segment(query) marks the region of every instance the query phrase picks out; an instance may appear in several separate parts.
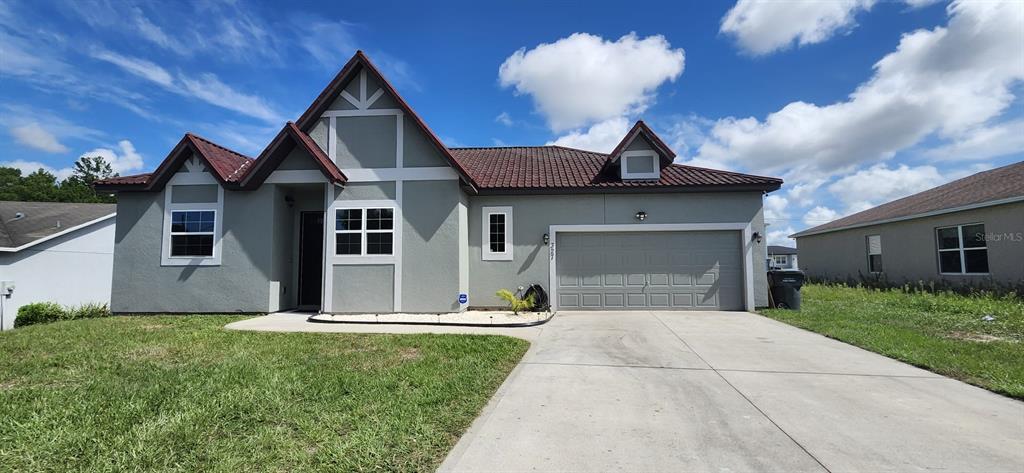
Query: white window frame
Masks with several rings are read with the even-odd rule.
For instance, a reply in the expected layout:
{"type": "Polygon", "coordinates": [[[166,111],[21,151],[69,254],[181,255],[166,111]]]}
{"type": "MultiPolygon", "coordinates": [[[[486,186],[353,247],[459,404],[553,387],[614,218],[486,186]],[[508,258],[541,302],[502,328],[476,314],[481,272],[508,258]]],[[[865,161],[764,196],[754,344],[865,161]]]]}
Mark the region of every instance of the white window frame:
{"type": "Polygon", "coordinates": [[[165,200],[161,256],[161,266],[219,266],[221,263],[223,227],[223,215],[224,189],[210,176],[202,176],[203,179],[208,177],[209,181],[198,179],[194,183],[176,175],[165,186],[163,191],[165,200]],[[214,211],[214,232],[213,255],[206,257],[184,256],[171,256],[171,231],[172,213],[182,211],[214,211]],[[172,197],[173,187],[176,182],[187,182],[191,184],[217,184],[217,203],[172,203],[172,197]]]}
{"type": "Polygon", "coordinates": [[[786,266],[789,266],[788,255],[772,255],[773,261],[775,265],[779,265],[786,266]]]}
{"type": "Polygon", "coordinates": [[[628,151],[622,152],[619,159],[622,179],[627,180],[648,179],[660,179],[660,165],[657,153],[650,151],[642,150],[644,151],[628,151]],[[628,168],[628,157],[651,157],[653,172],[631,172],[628,168]]]}
{"type": "Polygon", "coordinates": [[[513,239],[513,208],[510,206],[489,206],[482,208],[481,244],[482,260],[487,261],[512,261],[514,256],[513,239]],[[505,219],[504,252],[495,252],[490,250],[490,216],[497,214],[504,215],[505,219]]]}
{"type": "Polygon", "coordinates": [[[865,240],[867,256],[867,269],[872,274],[880,274],[884,272],[885,265],[882,247],[882,240],[880,234],[866,235],[865,240]],[[881,262],[882,270],[878,271],[874,271],[871,266],[871,256],[876,256],[874,255],[880,256],[882,261],[881,262]],[[879,245],[878,253],[871,253],[871,237],[877,237],[879,245]]]}
{"type": "Polygon", "coordinates": [[[966,248],[964,246],[964,227],[978,225],[985,226],[984,222],[974,222],[965,224],[951,225],[934,228],[934,235],[936,246],[936,253],[938,270],[940,275],[961,276],[985,276],[990,275],[990,272],[978,273],[973,273],[967,272],[966,263],[965,252],[970,251],[985,250],[987,259],[987,240],[985,246],[966,248]],[[943,272],[940,257],[943,252],[959,252],[961,272],[943,272]],[[957,248],[940,249],[939,231],[944,229],[957,228],[958,246],[957,248]]]}
{"type": "MultiPolygon", "coordinates": [[[[401,208],[396,201],[336,201],[328,207],[328,220],[325,224],[324,234],[327,241],[325,247],[325,257],[330,265],[357,264],[398,264],[401,258],[401,232],[402,220],[401,208]],[[362,219],[364,219],[364,227],[358,231],[362,232],[366,227],[367,209],[391,209],[394,224],[391,230],[381,230],[385,231],[392,231],[391,238],[391,255],[367,255],[367,241],[365,233],[360,239],[360,255],[338,255],[335,221],[339,210],[357,209],[362,211],[362,219]]],[[[328,194],[333,190],[328,188],[328,194]]],[[[325,291],[330,289],[325,287],[325,291]]]]}
{"type": "Polygon", "coordinates": [[[340,259],[359,258],[368,258],[381,257],[390,259],[395,257],[398,250],[397,245],[396,228],[399,224],[397,206],[388,204],[389,205],[339,205],[334,208],[331,221],[334,226],[334,242],[332,246],[332,256],[340,259]],[[336,235],[341,233],[360,234],[361,254],[336,254],[336,235]],[[388,233],[392,235],[392,252],[388,254],[368,254],[368,240],[367,235],[371,233],[388,233]],[[337,213],[345,210],[361,210],[361,228],[357,230],[336,230],[337,213]],[[392,214],[392,229],[367,229],[368,211],[370,209],[377,210],[390,210],[392,214]]]}

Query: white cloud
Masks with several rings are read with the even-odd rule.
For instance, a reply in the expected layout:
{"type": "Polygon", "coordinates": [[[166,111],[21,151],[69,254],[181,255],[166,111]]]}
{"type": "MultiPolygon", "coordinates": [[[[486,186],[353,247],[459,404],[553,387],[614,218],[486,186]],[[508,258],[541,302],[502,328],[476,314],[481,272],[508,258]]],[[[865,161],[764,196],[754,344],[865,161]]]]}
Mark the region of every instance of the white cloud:
{"type": "Polygon", "coordinates": [[[5,167],[11,167],[21,170],[23,176],[33,173],[41,169],[56,176],[58,182],[68,177],[72,174],[73,170],[67,167],[58,169],[43,163],[35,161],[19,160],[5,161],[0,162],[0,166],[5,167]]]}
{"type": "Polygon", "coordinates": [[[925,156],[941,161],[982,160],[1024,152],[1024,119],[1018,119],[990,126],[980,127],[963,135],[951,143],[926,151],[925,156]]]}
{"type": "Polygon", "coordinates": [[[571,132],[547,143],[549,145],[556,145],[605,153],[611,152],[622,139],[630,129],[630,122],[624,117],[617,117],[591,125],[586,131],[580,130],[571,132]]]}
{"type": "Polygon", "coordinates": [[[554,131],[562,131],[643,111],[652,103],[656,89],[666,81],[673,81],[680,76],[684,67],[684,51],[680,48],[672,49],[665,37],[658,35],[639,39],[634,32],[612,41],[586,33],[576,33],[552,43],[543,43],[530,50],[520,49],[507,58],[498,70],[502,87],[514,87],[516,93],[530,95],[536,107],[554,131]]]}
{"type": "Polygon", "coordinates": [[[328,70],[338,70],[344,63],[356,51],[355,42],[349,31],[351,24],[343,21],[332,21],[305,14],[299,14],[292,17],[292,24],[306,32],[298,40],[301,47],[328,70]]]}
{"type": "Polygon", "coordinates": [[[192,50],[188,47],[176,37],[167,34],[162,28],[155,24],[144,14],[139,7],[133,8],[132,23],[140,35],[145,39],[163,48],[181,55],[189,55],[192,50]]]}
{"type": "Polygon", "coordinates": [[[169,91],[188,97],[195,98],[210,104],[271,123],[278,123],[284,120],[281,115],[261,97],[240,92],[220,80],[214,73],[203,73],[193,78],[180,73],[176,79],[161,66],[143,59],[124,56],[105,50],[92,51],[92,57],[114,64],[132,74],[157,84],[169,91]]]}
{"type": "Polygon", "coordinates": [[[858,165],[885,159],[933,134],[945,139],[954,139],[996,118],[1014,102],[1013,89],[1024,77],[1024,16],[1019,3],[970,2],[958,1],[950,5],[948,26],[904,34],[897,49],[876,63],[874,76],[851,93],[846,101],[823,106],[798,101],[768,115],[764,121],[753,118],[726,118],[718,121],[698,156],[701,160],[737,164],[746,169],[770,173],[785,171],[811,178],[852,169],[858,165]]]}
{"type": "Polygon", "coordinates": [[[104,50],[96,50],[91,53],[94,58],[116,65],[128,72],[139,77],[153,82],[170,89],[174,89],[174,80],[171,74],[162,67],[144,59],[128,57],[119,54],[104,50]]]}
{"type": "Polygon", "coordinates": [[[50,153],[63,153],[68,151],[68,148],[60,142],[56,136],[42,127],[37,123],[33,123],[12,127],[10,132],[17,142],[28,147],[50,153]]]}
{"type": "Polygon", "coordinates": [[[825,179],[813,179],[806,182],[797,182],[789,186],[787,194],[790,200],[795,204],[802,207],[809,206],[813,201],[815,192],[826,182],[825,179]]]}
{"type": "Polygon", "coordinates": [[[222,82],[213,73],[205,73],[195,79],[179,76],[180,81],[185,91],[190,95],[211,104],[272,123],[282,122],[283,118],[261,97],[245,94],[237,91],[222,82]]]}
{"type": "Polygon", "coordinates": [[[775,230],[773,230],[773,226],[769,225],[766,230],[767,232],[767,244],[772,245],[788,246],[793,247],[796,241],[787,237],[795,232],[792,226],[789,226],[775,230]]]}
{"type": "Polygon", "coordinates": [[[144,164],[142,156],[136,150],[133,144],[128,140],[122,140],[118,142],[118,149],[114,150],[107,148],[97,148],[84,153],[79,157],[86,157],[101,156],[109,163],[115,172],[122,173],[138,170],[142,168],[144,164]]]}
{"type": "Polygon", "coordinates": [[[945,176],[932,166],[910,167],[904,164],[892,169],[882,163],[843,177],[828,186],[828,191],[845,205],[845,214],[854,213],[943,184],[952,177],[947,174],[945,176]]]}
{"type": "Polygon", "coordinates": [[[809,226],[815,226],[827,223],[839,217],[839,213],[825,206],[816,206],[810,210],[804,215],[803,220],[804,223],[809,226]]]}
{"type": "Polygon", "coordinates": [[[837,33],[853,27],[855,14],[871,8],[877,0],[824,0],[775,2],[751,0],[739,0],[722,20],[720,32],[734,36],[740,45],[746,52],[757,55],[765,54],[786,48],[795,42],[800,46],[823,42],[837,33]]]}
{"type": "Polygon", "coordinates": [[[786,198],[776,194],[771,194],[766,197],[764,201],[764,216],[765,220],[779,220],[788,218],[789,215],[787,209],[788,205],[788,201],[786,198]]]}
{"type": "Polygon", "coordinates": [[[495,118],[495,121],[503,125],[508,126],[512,126],[514,123],[509,113],[504,111],[495,118]]]}

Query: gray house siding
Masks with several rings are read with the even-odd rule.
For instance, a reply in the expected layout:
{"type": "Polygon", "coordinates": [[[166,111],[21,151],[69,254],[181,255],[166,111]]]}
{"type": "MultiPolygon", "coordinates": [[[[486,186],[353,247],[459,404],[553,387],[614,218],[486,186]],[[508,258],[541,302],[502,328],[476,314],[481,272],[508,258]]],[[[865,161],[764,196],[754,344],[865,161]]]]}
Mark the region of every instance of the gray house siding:
{"type": "MultiPolygon", "coordinates": [[[[541,283],[550,293],[548,246],[543,243],[543,235],[549,232],[549,225],[612,224],[649,224],[724,223],[751,222],[753,230],[763,233],[762,197],[759,192],[742,193],[615,194],[577,195],[479,196],[470,198],[469,219],[469,293],[471,306],[498,306],[503,304],[493,294],[501,288],[513,289],[533,283],[541,283]],[[513,261],[482,261],[482,210],[490,206],[511,206],[513,210],[513,261]],[[644,223],[638,223],[634,216],[638,210],[644,210],[648,215],[644,223]]],[[[767,306],[767,296],[764,254],[766,249],[763,242],[753,247],[754,305],[767,306]]]]}
{"type": "Polygon", "coordinates": [[[123,193],[119,196],[111,302],[112,312],[264,312],[268,310],[270,273],[273,250],[272,240],[274,220],[260,217],[273,208],[274,187],[266,186],[251,192],[225,192],[223,221],[222,258],[220,266],[161,266],[164,208],[164,192],[179,186],[168,186],[162,192],[123,193]]]}
{"type": "Polygon", "coordinates": [[[1020,235],[1024,230],[1024,203],[1014,203],[959,212],[807,236],[797,238],[801,267],[810,277],[846,279],[869,274],[867,258],[867,235],[881,235],[883,273],[891,282],[940,280],[966,282],[990,279],[1006,282],[1015,282],[1024,279],[1024,242],[1019,238],[1001,238],[987,243],[990,275],[944,275],[939,273],[935,230],[939,227],[976,223],[984,223],[986,233],[993,235],[1020,235]]]}
{"type": "Polygon", "coordinates": [[[459,310],[459,232],[458,209],[462,193],[456,180],[441,181],[411,181],[404,183],[404,201],[403,210],[405,217],[403,232],[402,310],[408,312],[447,312],[459,310]]]}
{"type": "Polygon", "coordinates": [[[379,312],[393,312],[394,265],[373,265],[333,265],[333,296],[334,312],[344,313],[379,312]]]}

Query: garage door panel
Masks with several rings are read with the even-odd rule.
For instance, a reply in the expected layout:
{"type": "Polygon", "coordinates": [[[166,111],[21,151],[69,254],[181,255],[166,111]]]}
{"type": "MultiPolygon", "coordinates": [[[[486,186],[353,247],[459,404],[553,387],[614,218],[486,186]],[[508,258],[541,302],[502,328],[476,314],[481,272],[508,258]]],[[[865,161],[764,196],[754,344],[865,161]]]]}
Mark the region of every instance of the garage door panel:
{"type": "Polygon", "coordinates": [[[743,310],[743,255],[738,231],[705,232],[667,232],[559,233],[556,264],[559,308],[564,309],[618,309],[743,310]]]}

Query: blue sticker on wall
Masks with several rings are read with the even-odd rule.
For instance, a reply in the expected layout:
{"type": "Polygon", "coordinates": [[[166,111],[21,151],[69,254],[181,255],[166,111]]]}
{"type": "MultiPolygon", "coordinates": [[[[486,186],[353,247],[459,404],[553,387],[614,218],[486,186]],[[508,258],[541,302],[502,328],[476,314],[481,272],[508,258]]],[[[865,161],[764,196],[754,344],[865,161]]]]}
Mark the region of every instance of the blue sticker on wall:
{"type": "Polygon", "coordinates": [[[460,304],[464,304],[468,303],[468,294],[464,293],[460,293],[458,297],[458,300],[460,304]]]}

